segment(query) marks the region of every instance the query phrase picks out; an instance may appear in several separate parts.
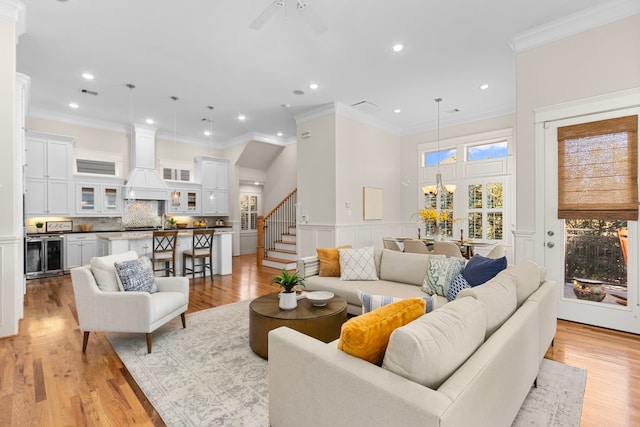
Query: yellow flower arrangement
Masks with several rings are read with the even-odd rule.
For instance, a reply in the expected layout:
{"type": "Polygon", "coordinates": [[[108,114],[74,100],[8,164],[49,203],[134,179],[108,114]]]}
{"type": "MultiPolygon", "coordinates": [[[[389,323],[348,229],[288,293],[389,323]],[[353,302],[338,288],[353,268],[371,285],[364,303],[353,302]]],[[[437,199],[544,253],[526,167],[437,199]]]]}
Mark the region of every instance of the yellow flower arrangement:
{"type": "Polygon", "coordinates": [[[450,217],[451,213],[444,211],[439,212],[432,208],[428,209],[424,208],[419,211],[414,213],[412,216],[418,216],[425,222],[433,221],[437,225],[446,220],[450,217]]]}

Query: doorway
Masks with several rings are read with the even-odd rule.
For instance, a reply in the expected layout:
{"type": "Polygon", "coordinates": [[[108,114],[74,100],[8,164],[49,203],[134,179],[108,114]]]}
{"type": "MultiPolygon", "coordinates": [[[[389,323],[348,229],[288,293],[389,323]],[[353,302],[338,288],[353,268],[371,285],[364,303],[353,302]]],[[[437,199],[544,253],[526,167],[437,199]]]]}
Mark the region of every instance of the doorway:
{"type": "MultiPolygon", "coordinates": [[[[568,171],[561,168],[566,163],[559,153],[559,130],[575,125],[605,121],[610,119],[639,114],[640,108],[631,108],[559,119],[544,123],[544,264],[547,269],[547,275],[558,282],[558,318],[633,333],[640,333],[638,298],[638,221],[613,218],[604,213],[598,218],[592,214],[582,218],[575,213],[566,216],[563,206],[559,206],[559,193],[566,192],[568,171]]],[[[613,199],[618,197],[613,190],[609,195],[613,199]]],[[[578,180],[574,186],[588,185],[578,180]]],[[[584,155],[584,150],[571,155],[584,155]]],[[[594,187],[593,192],[602,190],[594,187]]]]}

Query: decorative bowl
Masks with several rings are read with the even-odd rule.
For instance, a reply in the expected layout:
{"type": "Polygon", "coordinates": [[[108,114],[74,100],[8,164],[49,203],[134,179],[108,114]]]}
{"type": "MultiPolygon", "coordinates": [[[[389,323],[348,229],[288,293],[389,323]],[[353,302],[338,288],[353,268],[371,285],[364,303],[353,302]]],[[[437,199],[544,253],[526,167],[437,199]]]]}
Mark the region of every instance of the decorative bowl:
{"type": "Polygon", "coordinates": [[[319,307],[325,306],[334,296],[334,294],[330,292],[324,291],[316,291],[312,292],[306,293],[306,297],[314,306],[319,307]]]}
{"type": "Polygon", "coordinates": [[[178,223],[176,224],[177,228],[184,229],[186,228],[188,224],[186,223],[178,223]]]}
{"type": "Polygon", "coordinates": [[[79,224],[78,226],[80,230],[80,231],[84,232],[88,232],[92,230],[93,226],[93,224],[79,224]]]}

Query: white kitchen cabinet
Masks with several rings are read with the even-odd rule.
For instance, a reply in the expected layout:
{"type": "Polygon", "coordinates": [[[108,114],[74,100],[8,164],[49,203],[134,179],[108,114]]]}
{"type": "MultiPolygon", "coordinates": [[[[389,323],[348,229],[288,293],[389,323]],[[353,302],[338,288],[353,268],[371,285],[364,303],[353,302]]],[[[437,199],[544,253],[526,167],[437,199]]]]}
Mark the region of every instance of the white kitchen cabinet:
{"type": "Polygon", "coordinates": [[[224,190],[205,190],[205,194],[203,199],[202,214],[206,216],[227,216],[229,213],[229,200],[228,191],[224,190]]]}
{"type": "Polygon", "coordinates": [[[71,192],[71,182],[67,180],[35,179],[25,179],[25,211],[26,215],[68,215],[72,212],[70,208],[72,199],[71,192]]]}
{"type": "Polygon", "coordinates": [[[123,213],[122,198],[122,185],[101,184],[81,182],[76,184],[75,212],[79,215],[119,216],[123,213]]]}
{"type": "Polygon", "coordinates": [[[199,179],[202,186],[202,214],[206,216],[227,216],[229,213],[229,196],[228,181],[229,165],[228,160],[201,156],[196,158],[196,179],[199,179]]]}
{"type": "Polygon", "coordinates": [[[65,236],[64,257],[64,269],[67,270],[76,267],[89,264],[91,258],[96,256],[96,235],[92,233],[88,234],[68,235],[65,236]]]}
{"type": "Polygon", "coordinates": [[[144,256],[151,258],[153,250],[152,243],[152,238],[139,238],[137,239],[133,239],[129,240],[129,250],[137,253],[139,257],[144,256]]]}
{"type": "Polygon", "coordinates": [[[171,214],[183,214],[192,216],[201,215],[202,211],[201,202],[201,190],[192,188],[176,188],[175,190],[171,191],[170,198],[167,202],[167,212],[171,214]]]}

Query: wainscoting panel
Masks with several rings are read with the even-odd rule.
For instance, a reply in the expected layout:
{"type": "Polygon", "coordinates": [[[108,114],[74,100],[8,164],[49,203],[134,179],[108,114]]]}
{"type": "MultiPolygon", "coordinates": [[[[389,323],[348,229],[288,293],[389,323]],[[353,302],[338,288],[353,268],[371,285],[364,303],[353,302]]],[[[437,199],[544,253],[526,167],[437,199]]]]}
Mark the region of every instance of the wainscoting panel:
{"type": "Polygon", "coordinates": [[[536,262],[541,265],[544,264],[542,246],[537,247],[535,235],[535,231],[519,230],[513,230],[514,242],[514,262],[517,263],[527,260],[531,260],[536,262]]]}

